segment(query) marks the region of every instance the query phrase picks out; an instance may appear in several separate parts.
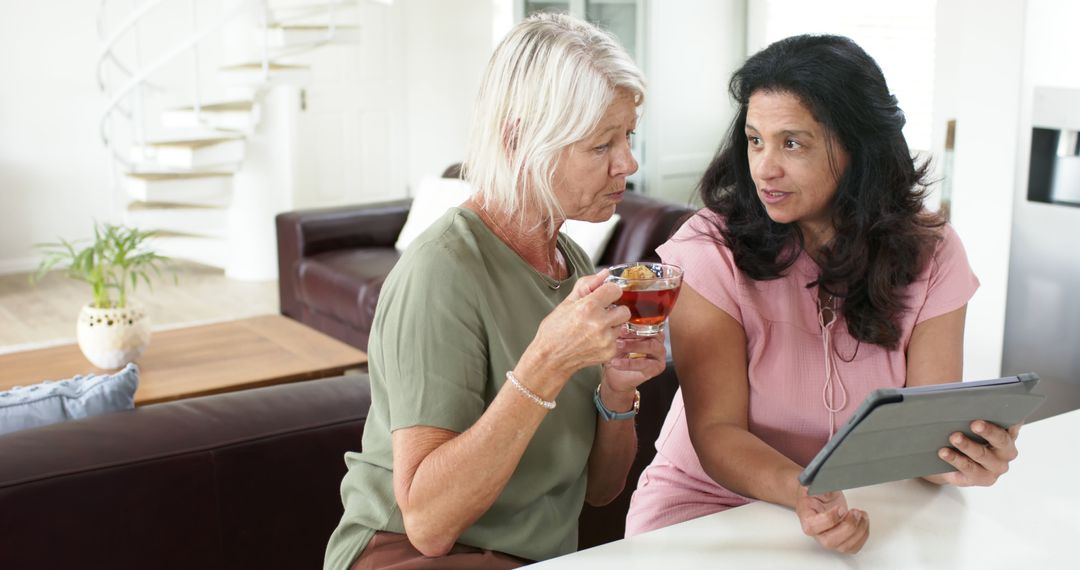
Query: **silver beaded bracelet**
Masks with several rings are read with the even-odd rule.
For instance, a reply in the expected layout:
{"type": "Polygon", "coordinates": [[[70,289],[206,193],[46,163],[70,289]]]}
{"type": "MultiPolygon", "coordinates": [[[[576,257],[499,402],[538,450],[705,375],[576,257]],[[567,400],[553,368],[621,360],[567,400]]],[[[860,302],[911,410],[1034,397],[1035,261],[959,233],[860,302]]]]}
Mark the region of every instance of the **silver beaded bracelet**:
{"type": "Polygon", "coordinates": [[[513,372],[508,370],[506,373],[506,378],[519,392],[532,401],[548,410],[553,410],[557,405],[555,401],[551,401],[545,400],[522,384],[516,377],[513,372]]]}

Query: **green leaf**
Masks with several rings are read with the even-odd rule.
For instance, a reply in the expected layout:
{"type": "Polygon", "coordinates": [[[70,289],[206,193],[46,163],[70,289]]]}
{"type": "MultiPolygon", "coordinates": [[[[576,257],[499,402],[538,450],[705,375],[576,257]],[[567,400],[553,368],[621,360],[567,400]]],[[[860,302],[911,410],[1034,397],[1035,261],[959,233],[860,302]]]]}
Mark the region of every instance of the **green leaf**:
{"type": "Polygon", "coordinates": [[[40,281],[50,270],[63,263],[67,264],[66,274],[73,279],[86,282],[91,285],[94,305],[99,307],[122,306],[126,304],[128,288],[134,292],[140,281],[153,288],[148,272],[152,271],[159,277],[163,266],[173,271],[174,281],[178,282],[171,260],[152,251],[146,245],[146,241],[155,236],[154,232],[119,225],[94,223],[94,240],[85,248],[62,238],[56,243],[35,244],[44,253],[36,271],[31,277],[32,282],[40,281]],[[115,290],[119,302],[113,303],[111,294],[115,290]]]}

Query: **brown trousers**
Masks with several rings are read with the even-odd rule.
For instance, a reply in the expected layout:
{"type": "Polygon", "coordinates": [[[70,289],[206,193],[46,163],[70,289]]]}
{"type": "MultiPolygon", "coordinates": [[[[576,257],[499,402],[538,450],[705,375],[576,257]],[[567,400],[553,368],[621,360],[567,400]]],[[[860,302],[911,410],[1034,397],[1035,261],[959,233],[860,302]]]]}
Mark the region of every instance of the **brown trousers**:
{"type": "Polygon", "coordinates": [[[435,558],[426,557],[412,545],[404,534],[379,531],[374,536],[351,567],[351,570],[427,570],[431,569],[462,570],[504,570],[515,569],[530,563],[530,561],[499,552],[477,548],[456,543],[448,554],[435,558]]]}

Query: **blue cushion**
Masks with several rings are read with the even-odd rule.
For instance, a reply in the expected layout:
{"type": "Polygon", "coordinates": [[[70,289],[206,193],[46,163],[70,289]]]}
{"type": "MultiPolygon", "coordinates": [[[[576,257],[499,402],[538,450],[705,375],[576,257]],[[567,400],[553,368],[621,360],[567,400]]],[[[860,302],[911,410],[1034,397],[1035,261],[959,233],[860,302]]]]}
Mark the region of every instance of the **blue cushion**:
{"type": "Polygon", "coordinates": [[[70,379],[58,381],[49,381],[33,385],[16,387],[0,393],[0,434],[121,410],[134,408],[134,394],[138,385],[138,367],[132,363],[119,372],[109,375],[78,375],[70,379]]]}

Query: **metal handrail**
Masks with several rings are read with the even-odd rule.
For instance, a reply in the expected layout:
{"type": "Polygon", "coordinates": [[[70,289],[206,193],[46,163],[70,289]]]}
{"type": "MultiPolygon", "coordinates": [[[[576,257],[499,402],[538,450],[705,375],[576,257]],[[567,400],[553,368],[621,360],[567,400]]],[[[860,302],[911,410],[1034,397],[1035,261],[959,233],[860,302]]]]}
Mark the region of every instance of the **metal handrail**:
{"type": "MultiPolygon", "coordinates": [[[[246,0],[219,18],[212,24],[190,36],[171,50],[167,52],[141,71],[132,75],[121,87],[114,92],[103,112],[99,130],[103,141],[108,145],[107,126],[108,119],[116,106],[133,90],[159,69],[163,67],[185,51],[192,48],[236,16],[243,12],[264,4],[261,0],[246,0]]],[[[156,3],[164,0],[150,0],[156,3]]]]}
{"type": "MultiPolygon", "coordinates": [[[[197,51],[198,44],[238,15],[260,7],[262,16],[260,22],[264,39],[260,61],[264,75],[269,76],[271,57],[267,39],[271,11],[268,0],[241,0],[229,11],[201,30],[194,33],[146,67],[135,72],[121,61],[114,50],[119,41],[127,34],[136,29],[138,23],[166,0],[147,0],[125,17],[121,23],[106,39],[97,63],[97,78],[100,88],[111,96],[101,116],[99,131],[105,145],[111,147],[109,131],[110,119],[116,111],[133,121],[139,121],[139,117],[134,116],[135,108],[125,109],[121,103],[140,85],[146,85],[156,89],[162,89],[148,80],[153,74],[189,49],[197,51]],[[110,94],[105,76],[106,63],[113,63],[127,80],[117,89],[110,94]]],[[[328,0],[327,5],[320,10],[329,12],[330,21],[327,37],[282,50],[272,57],[276,60],[285,57],[290,57],[328,43],[334,39],[338,28],[336,11],[350,3],[346,0],[328,0]]],[[[98,23],[99,34],[105,36],[105,12],[109,0],[100,0],[98,23]]],[[[113,158],[129,168],[133,163],[121,157],[113,148],[113,158]]],[[[194,107],[198,113],[201,101],[196,100],[194,107]]],[[[314,7],[308,15],[318,13],[319,8],[314,7]]],[[[377,0],[390,5],[393,0],[377,0]]]]}
{"type": "MultiPolygon", "coordinates": [[[[99,55],[96,75],[100,89],[105,90],[105,83],[103,73],[105,62],[111,60],[122,71],[129,76],[134,75],[115,55],[113,48],[119,40],[153,9],[167,0],[147,0],[127,16],[116,29],[110,38],[106,39],[99,55]]],[[[104,25],[102,19],[105,13],[108,0],[100,0],[98,25],[100,33],[104,32],[104,25]]]]}

